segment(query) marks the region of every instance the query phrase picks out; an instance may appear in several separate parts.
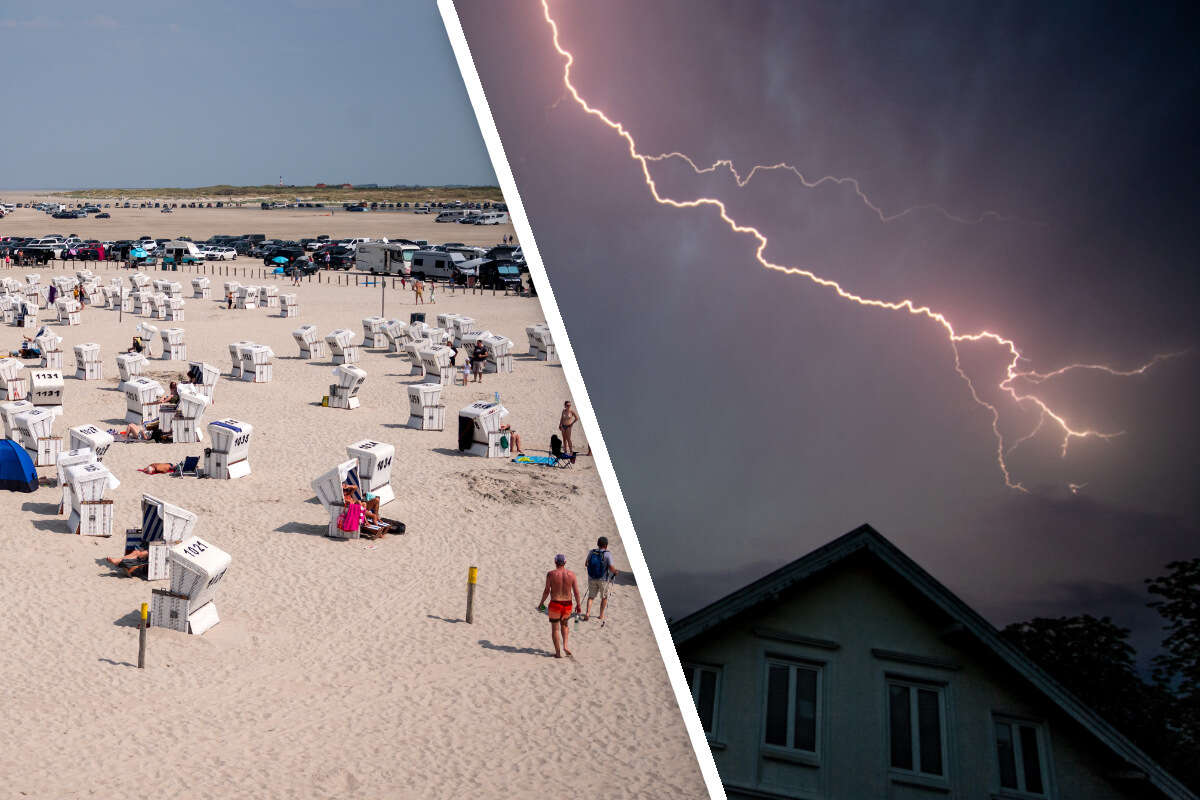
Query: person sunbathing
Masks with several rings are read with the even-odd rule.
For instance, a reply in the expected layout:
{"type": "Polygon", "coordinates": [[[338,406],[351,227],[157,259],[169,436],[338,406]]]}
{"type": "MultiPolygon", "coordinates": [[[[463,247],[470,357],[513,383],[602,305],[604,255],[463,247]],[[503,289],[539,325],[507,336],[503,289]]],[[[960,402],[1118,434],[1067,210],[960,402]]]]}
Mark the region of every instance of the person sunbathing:
{"type": "Polygon", "coordinates": [[[149,550],[131,550],[121,557],[106,557],[106,561],[115,568],[122,569],[128,577],[132,577],[138,571],[148,567],[149,550]]]}
{"type": "Polygon", "coordinates": [[[160,443],[170,443],[173,435],[168,431],[163,431],[157,424],[149,425],[144,427],[136,423],[129,423],[122,429],[109,429],[109,433],[116,437],[121,437],[128,441],[152,441],[160,443]]]}
{"type": "Polygon", "coordinates": [[[348,507],[352,503],[361,503],[364,508],[364,517],[368,523],[377,526],[382,524],[379,517],[380,502],[378,496],[370,493],[365,494],[365,501],[360,498],[359,488],[349,483],[343,483],[343,504],[348,507]]]}
{"type": "Polygon", "coordinates": [[[145,348],[140,338],[135,336],[132,340],[131,347],[124,352],[129,354],[136,353],[141,354],[145,348]]]}
{"type": "Polygon", "coordinates": [[[166,397],[162,399],[164,404],[177,405],[179,401],[179,395],[177,383],[178,382],[172,381],[169,384],[169,390],[166,397]]]}
{"type": "Polygon", "coordinates": [[[139,469],[138,471],[149,475],[162,474],[169,474],[174,472],[174,465],[163,462],[156,462],[150,464],[146,467],[139,469]]]}

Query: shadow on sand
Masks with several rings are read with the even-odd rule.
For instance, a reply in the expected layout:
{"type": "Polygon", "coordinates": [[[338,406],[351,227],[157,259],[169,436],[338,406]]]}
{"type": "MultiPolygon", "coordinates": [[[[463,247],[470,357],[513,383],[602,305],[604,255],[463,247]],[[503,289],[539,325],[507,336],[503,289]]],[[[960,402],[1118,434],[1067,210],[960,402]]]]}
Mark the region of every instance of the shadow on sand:
{"type": "Polygon", "coordinates": [[[469,457],[472,455],[468,452],[449,448],[434,448],[432,452],[457,457],[469,457]]]}
{"type": "Polygon", "coordinates": [[[328,524],[314,524],[295,522],[294,521],[283,524],[275,529],[276,532],[305,534],[315,536],[325,537],[327,535],[329,528],[328,524]]]}
{"type": "Polygon", "coordinates": [[[120,662],[107,658],[102,657],[97,660],[101,662],[116,666],[127,667],[137,669],[136,665],[128,662],[120,662]]]}
{"type": "Polygon", "coordinates": [[[114,625],[119,627],[138,628],[140,624],[140,610],[136,609],[114,621],[114,625]]]}
{"type": "Polygon", "coordinates": [[[544,649],[538,648],[520,648],[509,645],[499,645],[485,639],[478,642],[482,648],[496,651],[514,654],[522,654],[553,658],[554,654],[544,649]]]}

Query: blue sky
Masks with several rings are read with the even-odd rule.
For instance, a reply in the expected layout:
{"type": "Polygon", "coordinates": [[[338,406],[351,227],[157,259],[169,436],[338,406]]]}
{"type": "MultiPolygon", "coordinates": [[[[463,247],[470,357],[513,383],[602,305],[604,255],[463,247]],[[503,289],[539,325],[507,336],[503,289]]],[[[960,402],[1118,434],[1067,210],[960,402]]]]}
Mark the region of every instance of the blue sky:
{"type": "Polygon", "coordinates": [[[358,2],[319,0],[265,3],[209,2],[42,2],[7,0],[0,8],[0,54],[6,111],[0,181],[7,188],[65,188],[99,186],[177,186],[274,183],[357,182],[420,184],[495,184],[495,179],[437,10],[432,2],[358,2]]]}

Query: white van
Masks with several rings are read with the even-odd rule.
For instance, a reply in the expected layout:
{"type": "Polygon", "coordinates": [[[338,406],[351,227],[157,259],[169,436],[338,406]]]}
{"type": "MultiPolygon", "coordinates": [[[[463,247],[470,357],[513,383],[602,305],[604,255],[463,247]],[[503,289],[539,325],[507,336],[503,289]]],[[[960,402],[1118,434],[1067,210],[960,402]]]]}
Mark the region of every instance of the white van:
{"type": "Polygon", "coordinates": [[[374,240],[369,237],[351,237],[339,241],[338,244],[351,250],[356,250],[358,245],[377,241],[386,243],[388,239],[384,238],[378,240],[374,240]]]}
{"type": "Polygon", "coordinates": [[[461,253],[451,253],[435,250],[418,250],[412,252],[411,267],[411,274],[418,278],[451,278],[455,276],[457,266],[467,261],[461,253]]]}
{"type": "Polygon", "coordinates": [[[497,225],[509,222],[509,217],[507,212],[493,211],[481,213],[478,219],[473,223],[477,225],[497,225]]]}

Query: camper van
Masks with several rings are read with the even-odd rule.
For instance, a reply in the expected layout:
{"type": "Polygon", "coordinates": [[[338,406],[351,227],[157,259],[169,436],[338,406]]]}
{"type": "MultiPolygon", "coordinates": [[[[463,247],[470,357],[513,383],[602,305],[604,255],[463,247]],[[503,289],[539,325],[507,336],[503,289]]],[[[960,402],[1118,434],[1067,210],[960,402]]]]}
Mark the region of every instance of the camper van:
{"type": "Polygon", "coordinates": [[[461,209],[442,211],[435,219],[435,222],[443,223],[456,222],[467,215],[468,211],[461,209]]]}
{"type": "Polygon", "coordinates": [[[411,265],[411,274],[415,277],[423,279],[427,277],[448,279],[453,278],[456,274],[458,266],[467,260],[459,253],[452,253],[436,250],[418,250],[412,252],[411,265]]]}
{"type": "Polygon", "coordinates": [[[413,254],[419,251],[419,247],[409,244],[395,244],[376,242],[359,244],[355,251],[355,268],[377,274],[404,275],[411,274],[413,254]]]}
{"type": "Polygon", "coordinates": [[[478,217],[473,223],[477,225],[497,225],[507,223],[509,219],[507,212],[497,211],[489,211],[478,215],[478,217]]]}
{"type": "Polygon", "coordinates": [[[164,259],[171,259],[171,263],[177,264],[188,263],[197,263],[204,260],[204,256],[193,242],[182,240],[174,240],[164,244],[162,252],[164,259]]]}

